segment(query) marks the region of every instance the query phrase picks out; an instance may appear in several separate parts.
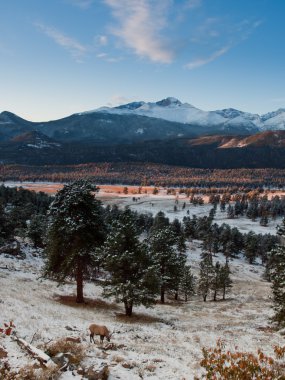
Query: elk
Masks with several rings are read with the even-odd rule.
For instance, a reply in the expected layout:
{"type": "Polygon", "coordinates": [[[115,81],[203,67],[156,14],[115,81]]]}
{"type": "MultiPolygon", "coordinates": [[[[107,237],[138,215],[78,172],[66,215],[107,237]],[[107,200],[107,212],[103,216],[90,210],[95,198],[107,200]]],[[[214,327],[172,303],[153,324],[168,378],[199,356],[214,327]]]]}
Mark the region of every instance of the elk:
{"type": "Polygon", "coordinates": [[[90,334],[90,343],[93,341],[95,344],[94,335],[100,335],[100,343],[103,344],[104,337],[106,337],[107,341],[110,342],[111,337],[113,333],[111,335],[110,333],[106,326],[96,325],[97,324],[92,324],[89,326],[90,334]]]}

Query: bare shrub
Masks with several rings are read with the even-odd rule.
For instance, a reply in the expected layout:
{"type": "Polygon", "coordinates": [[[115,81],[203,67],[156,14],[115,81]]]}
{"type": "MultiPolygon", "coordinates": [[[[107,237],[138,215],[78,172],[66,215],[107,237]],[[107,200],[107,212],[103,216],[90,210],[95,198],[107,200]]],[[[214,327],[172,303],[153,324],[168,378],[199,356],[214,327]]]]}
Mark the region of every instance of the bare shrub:
{"type": "Polygon", "coordinates": [[[123,362],[123,361],[126,359],[121,356],[117,355],[116,356],[112,356],[114,357],[112,358],[114,362],[119,363],[123,362]]]}
{"type": "Polygon", "coordinates": [[[216,347],[208,349],[203,347],[203,358],[200,364],[206,370],[206,374],[201,378],[212,380],[222,379],[233,380],[250,380],[254,379],[259,380],[281,380],[285,379],[284,357],[285,351],[285,347],[276,346],[274,349],[275,354],[275,358],[266,355],[259,349],[256,354],[245,352],[233,351],[235,352],[227,351],[226,352],[224,344],[221,340],[218,340],[216,347]]]}
{"type": "Polygon", "coordinates": [[[17,376],[16,379],[27,380],[58,380],[61,374],[58,368],[54,367],[55,368],[40,369],[36,369],[31,365],[27,365],[27,366],[20,369],[18,374],[18,378],[17,376]]]}
{"type": "Polygon", "coordinates": [[[21,368],[17,371],[12,370],[9,364],[6,361],[0,368],[0,379],[11,380],[58,380],[61,374],[57,367],[51,368],[36,368],[31,365],[27,365],[21,368]]]}
{"type": "Polygon", "coordinates": [[[83,345],[79,343],[70,342],[64,338],[63,338],[59,340],[51,343],[47,346],[47,354],[52,357],[53,357],[60,353],[66,353],[71,354],[69,360],[71,364],[79,365],[78,364],[84,359],[85,355],[85,349],[83,345]]]}
{"type": "Polygon", "coordinates": [[[146,366],[145,369],[150,372],[154,372],[156,370],[156,366],[154,364],[150,364],[146,366]]]}

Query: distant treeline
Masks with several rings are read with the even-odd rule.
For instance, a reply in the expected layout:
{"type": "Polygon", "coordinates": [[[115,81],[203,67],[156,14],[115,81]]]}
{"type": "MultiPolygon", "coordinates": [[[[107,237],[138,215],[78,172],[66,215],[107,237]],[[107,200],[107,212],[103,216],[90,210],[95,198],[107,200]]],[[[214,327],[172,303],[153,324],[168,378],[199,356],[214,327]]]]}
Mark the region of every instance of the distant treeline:
{"type": "Polygon", "coordinates": [[[141,186],[147,186],[147,185],[168,187],[173,186],[201,188],[225,188],[229,189],[235,187],[242,190],[265,187],[272,188],[285,188],[285,169],[274,169],[270,168],[258,169],[202,169],[146,163],[123,163],[95,163],[75,165],[49,165],[41,166],[19,165],[0,165],[0,180],[5,181],[9,180],[14,181],[40,181],[63,182],[71,182],[83,178],[88,178],[98,184],[125,184],[141,186]]]}

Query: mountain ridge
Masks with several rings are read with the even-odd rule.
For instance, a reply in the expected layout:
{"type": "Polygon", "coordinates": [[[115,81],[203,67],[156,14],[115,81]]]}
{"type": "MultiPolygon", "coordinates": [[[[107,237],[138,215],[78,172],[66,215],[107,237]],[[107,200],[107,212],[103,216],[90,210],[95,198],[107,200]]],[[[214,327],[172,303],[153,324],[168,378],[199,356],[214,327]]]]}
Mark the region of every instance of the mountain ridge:
{"type": "Polygon", "coordinates": [[[206,115],[200,110],[189,104],[185,105],[175,98],[167,98],[155,103],[135,102],[120,106],[109,112],[101,109],[78,114],[73,114],[61,119],[45,122],[34,122],[28,121],[8,112],[1,112],[0,117],[0,164],[14,164],[12,163],[39,165],[52,164],[77,164],[91,162],[148,162],[195,167],[227,168],[234,167],[285,167],[285,108],[261,116],[254,114],[249,114],[232,108],[216,111],[214,117],[210,110],[206,115]],[[180,116],[188,112],[202,117],[203,123],[184,123],[172,121],[157,117],[157,108],[161,114],[181,111],[180,116]],[[278,130],[264,129],[271,119],[277,120],[278,125],[283,128],[278,130]],[[221,124],[207,123],[213,117],[215,121],[219,117],[226,121],[221,124]],[[137,109],[143,110],[142,115],[137,113],[137,109]]]}

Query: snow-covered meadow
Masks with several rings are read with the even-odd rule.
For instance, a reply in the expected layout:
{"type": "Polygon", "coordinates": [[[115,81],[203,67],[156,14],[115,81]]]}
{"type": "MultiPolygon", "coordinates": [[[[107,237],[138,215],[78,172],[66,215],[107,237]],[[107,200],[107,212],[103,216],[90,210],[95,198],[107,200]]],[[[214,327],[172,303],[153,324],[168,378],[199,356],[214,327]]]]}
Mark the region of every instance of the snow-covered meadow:
{"type": "MultiPolygon", "coordinates": [[[[102,298],[100,286],[95,283],[86,283],[84,291],[87,303],[83,305],[75,304],[75,284],[71,282],[59,287],[54,282],[41,278],[42,259],[39,254],[27,246],[22,245],[27,257],[21,260],[0,254],[0,328],[6,322],[13,320],[18,336],[38,347],[44,349],[47,343],[65,337],[79,337],[86,350],[85,365],[105,363],[109,365],[110,380],[121,379],[166,379],[190,379],[201,375],[200,361],[202,357],[202,347],[213,347],[218,339],[222,338],[230,349],[237,347],[241,350],[255,352],[259,348],[272,355],[274,345],[284,345],[284,337],[271,329],[269,319],[272,313],[270,284],[261,277],[264,269],[261,265],[250,265],[241,257],[230,261],[233,283],[233,288],[225,301],[203,302],[201,297],[195,296],[189,302],[177,301],[171,298],[163,305],[158,302],[153,308],[136,307],[132,318],[125,317],[123,305],[102,298]],[[89,343],[88,327],[91,323],[104,324],[114,333],[111,341],[115,344],[113,349],[105,350],[100,346],[98,336],[96,345],[89,343]]],[[[126,194],[115,192],[105,188],[96,195],[106,204],[116,204],[120,207],[128,206],[140,212],[150,212],[154,214],[163,210],[171,220],[175,218],[181,219],[188,214],[207,215],[212,205],[192,206],[182,194],[178,197],[161,193],[157,195],[149,194],[126,194]],[[134,202],[133,197],[140,198],[134,202]],[[185,201],[186,207],[181,209],[185,201]],[[173,212],[176,204],[177,211],[173,212]]],[[[225,222],[238,227],[243,233],[252,230],[259,233],[275,233],[277,221],[270,222],[269,227],[261,227],[258,222],[252,222],[247,219],[226,219],[225,213],[218,211],[215,220],[219,223],[225,222]]],[[[13,368],[19,368],[33,361],[10,337],[0,337],[0,344],[8,353],[8,359],[13,368]]],[[[199,241],[187,242],[188,260],[193,269],[194,274],[198,275],[201,247],[199,241]]],[[[84,379],[81,375],[64,372],[60,380],[75,379],[84,379]]],[[[224,263],[224,258],[221,254],[216,259],[224,263]]]]}
{"type": "MultiPolygon", "coordinates": [[[[215,302],[203,302],[201,298],[196,296],[187,303],[169,299],[165,305],[158,303],[152,308],[137,307],[132,318],[124,317],[122,305],[101,299],[101,288],[91,283],[85,285],[86,305],[75,304],[75,286],[71,283],[59,287],[53,282],[40,278],[42,261],[40,257],[34,257],[31,250],[26,248],[27,259],[21,260],[0,256],[0,267],[9,269],[0,269],[0,297],[1,307],[0,324],[13,320],[16,327],[17,334],[29,342],[33,339],[33,345],[42,348],[46,342],[69,336],[80,337],[87,351],[85,365],[104,362],[108,364],[110,369],[109,379],[193,379],[195,375],[201,374],[200,362],[202,346],[211,347],[221,337],[230,349],[238,346],[240,350],[254,351],[259,347],[271,354],[273,345],[284,343],[284,338],[270,329],[268,320],[271,314],[270,303],[270,285],[261,278],[263,268],[258,265],[253,266],[246,263],[241,259],[234,259],[230,264],[234,282],[232,291],[227,300],[215,302]],[[90,343],[87,329],[90,323],[106,324],[114,333],[112,340],[118,349],[105,351],[100,348],[99,339],[95,345],[90,343]]],[[[32,359],[8,337],[0,338],[0,343],[9,353],[8,359],[15,369],[30,363],[32,359]]],[[[198,271],[200,249],[198,240],[188,244],[188,259],[196,274],[198,271]]],[[[62,379],[68,378],[65,373],[62,379]]],[[[218,257],[219,260],[223,261],[223,257],[218,257]]]]}

